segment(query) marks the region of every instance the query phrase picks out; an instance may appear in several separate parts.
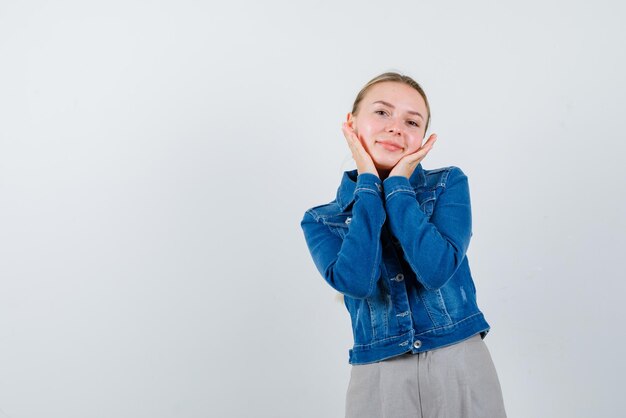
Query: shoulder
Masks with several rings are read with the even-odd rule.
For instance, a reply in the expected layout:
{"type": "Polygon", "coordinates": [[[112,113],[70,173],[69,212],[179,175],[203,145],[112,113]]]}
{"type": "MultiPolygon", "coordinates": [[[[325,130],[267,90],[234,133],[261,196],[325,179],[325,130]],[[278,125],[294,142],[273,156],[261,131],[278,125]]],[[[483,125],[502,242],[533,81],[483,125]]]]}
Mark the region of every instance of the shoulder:
{"type": "Polygon", "coordinates": [[[336,215],[342,212],[340,206],[335,198],[333,201],[310,208],[306,210],[304,216],[305,218],[310,217],[314,219],[315,221],[319,221],[328,217],[336,215]]]}
{"type": "Polygon", "coordinates": [[[445,187],[459,181],[467,181],[467,176],[461,168],[457,166],[449,166],[433,169],[424,169],[424,173],[426,181],[426,186],[429,188],[445,187]]]}

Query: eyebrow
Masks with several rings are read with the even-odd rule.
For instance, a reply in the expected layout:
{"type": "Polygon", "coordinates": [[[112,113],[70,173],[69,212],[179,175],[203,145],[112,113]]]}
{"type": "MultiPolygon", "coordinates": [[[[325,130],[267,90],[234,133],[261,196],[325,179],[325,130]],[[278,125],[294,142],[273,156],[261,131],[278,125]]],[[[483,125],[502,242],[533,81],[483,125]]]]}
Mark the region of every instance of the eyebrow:
{"type": "MultiPolygon", "coordinates": [[[[395,106],[387,102],[380,100],[376,101],[372,103],[375,104],[379,103],[384,105],[393,109],[395,109],[395,106]]],[[[417,115],[423,119],[425,118],[419,113],[420,112],[408,110],[407,113],[417,115]]]]}

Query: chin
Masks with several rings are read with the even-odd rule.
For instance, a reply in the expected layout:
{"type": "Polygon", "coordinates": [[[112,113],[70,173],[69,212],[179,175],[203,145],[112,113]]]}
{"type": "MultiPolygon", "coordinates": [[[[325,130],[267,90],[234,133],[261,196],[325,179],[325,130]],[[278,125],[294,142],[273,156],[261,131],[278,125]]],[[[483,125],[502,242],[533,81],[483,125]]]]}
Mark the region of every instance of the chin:
{"type": "Polygon", "coordinates": [[[398,163],[399,159],[394,160],[390,161],[389,159],[378,159],[374,161],[374,162],[377,168],[379,168],[385,170],[391,170],[398,163]]]}

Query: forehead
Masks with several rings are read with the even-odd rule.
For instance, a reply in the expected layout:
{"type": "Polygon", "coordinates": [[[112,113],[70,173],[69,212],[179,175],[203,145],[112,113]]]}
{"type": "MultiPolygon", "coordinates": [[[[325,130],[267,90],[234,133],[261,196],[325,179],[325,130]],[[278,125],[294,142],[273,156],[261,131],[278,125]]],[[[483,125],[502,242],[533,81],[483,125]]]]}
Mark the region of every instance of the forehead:
{"type": "Polygon", "coordinates": [[[397,107],[416,110],[421,112],[426,110],[426,104],[422,96],[416,89],[404,83],[387,81],[375,84],[369,88],[363,99],[365,103],[370,104],[379,101],[385,101],[397,107]]]}

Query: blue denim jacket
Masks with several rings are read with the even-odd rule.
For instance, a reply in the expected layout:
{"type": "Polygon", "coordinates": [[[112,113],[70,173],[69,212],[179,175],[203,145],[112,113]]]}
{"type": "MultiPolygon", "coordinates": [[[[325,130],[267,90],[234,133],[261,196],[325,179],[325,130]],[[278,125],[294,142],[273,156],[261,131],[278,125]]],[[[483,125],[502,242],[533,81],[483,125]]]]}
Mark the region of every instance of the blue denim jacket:
{"type": "Polygon", "coordinates": [[[470,197],[468,179],[461,169],[453,166],[425,171],[420,163],[409,178],[394,175],[382,181],[375,174],[365,173],[359,175],[356,170],[344,172],[335,201],[308,209],[301,222],[307,245],[318,270],[329,285],[344,295],[344,303],[351,317],[354,345],[349,351],[349,364],[365,364],[379,361],[408,352],[418,353],[453,344],[479,333],[484,339],[490,328],[476,302],[476,291],[466,255],[472,233],[470,197]]]}

